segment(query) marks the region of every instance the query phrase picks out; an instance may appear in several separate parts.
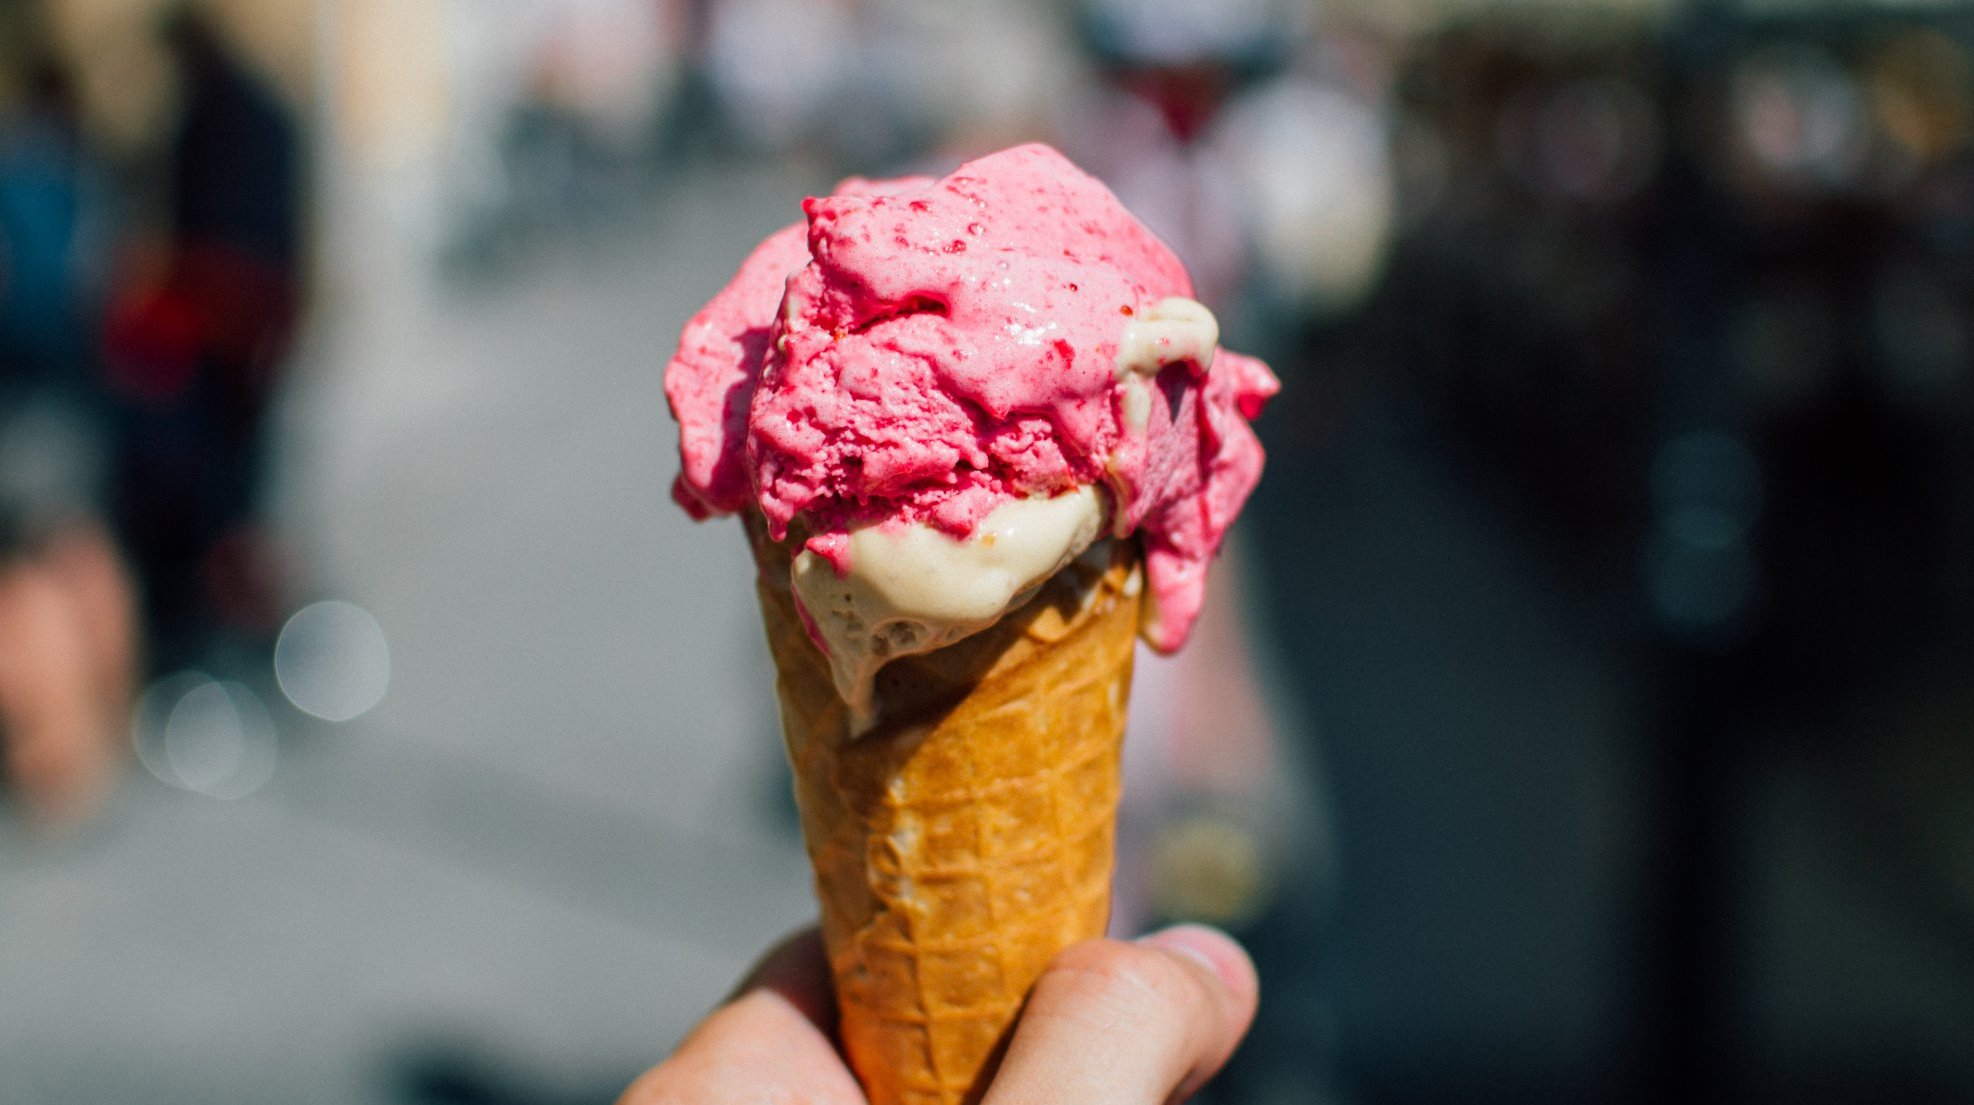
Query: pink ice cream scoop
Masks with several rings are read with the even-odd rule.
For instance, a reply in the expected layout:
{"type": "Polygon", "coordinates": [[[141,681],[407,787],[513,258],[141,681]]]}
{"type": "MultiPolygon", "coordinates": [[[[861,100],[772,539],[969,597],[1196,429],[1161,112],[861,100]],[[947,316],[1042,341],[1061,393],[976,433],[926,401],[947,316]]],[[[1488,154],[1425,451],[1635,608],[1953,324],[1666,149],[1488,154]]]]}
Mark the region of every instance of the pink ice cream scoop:
{"type": "MultiPolygon", "coordinates": [[[[729,285],[689,322],[665,375],[666,396],[680,425],[683,466],[673,496],[697,518],[757,508],[776,541],[798,520],[806,551],[846,577],[874,544],[860,534],[934,533],[959,548],[1021,504],[1087,501],[1102,515],[1097,530],[1142,536],[1151,608],[1143,631],[1150,644],[1168,652],[1183,643],[1201,605],[1205,569],[1260,474],[1264,454],[1248,423],[1280,386],[1264,364],[1217,346],[1217,328],[1176,257],[1098,182],[1046,145],[1026,145],[979,158],[938,180],[848,181],[832,195],[805,200],[806,222],[778,231],[754,251],[729,285]]],[[[1092,526],[1061,529],[1087,546],[1092,526]]]]}

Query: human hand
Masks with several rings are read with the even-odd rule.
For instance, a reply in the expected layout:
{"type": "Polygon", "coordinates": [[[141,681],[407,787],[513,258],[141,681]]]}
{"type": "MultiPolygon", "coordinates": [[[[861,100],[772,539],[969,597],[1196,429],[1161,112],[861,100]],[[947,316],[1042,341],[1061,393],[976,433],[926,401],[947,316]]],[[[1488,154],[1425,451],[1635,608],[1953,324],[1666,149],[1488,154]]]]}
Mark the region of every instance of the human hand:
{"type": "MultiPolygon", "coordinates": [[[[982,1105],[1075,1101],[1083,1105],[1157,1105],[1185,1100],[1225,1064],[1252,1022],[1259,992],[1254,967],[1240,947],[1215,929],[1182,925],[1132,941],[1090,940],[1063,951],[1036,981],[982,1105]]],[[[800,1101],[823,1105],[865,1105],[867,1099],[834,1043],[835,1003],[820,937],[812,927],[795,934],[767,955],[730,998],[686,1037],[672,1057],[643,1075],[625,1093],[617,1105],[746,1105],[766,1101],[800,1101]]]]}

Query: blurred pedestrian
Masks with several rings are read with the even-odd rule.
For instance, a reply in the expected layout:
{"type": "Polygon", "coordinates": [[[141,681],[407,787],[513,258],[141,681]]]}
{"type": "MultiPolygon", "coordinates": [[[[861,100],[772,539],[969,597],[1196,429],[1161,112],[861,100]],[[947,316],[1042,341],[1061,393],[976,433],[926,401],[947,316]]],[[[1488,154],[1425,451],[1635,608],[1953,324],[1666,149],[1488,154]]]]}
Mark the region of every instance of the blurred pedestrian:
{"type": "Polygon", "coordinates": [[[142,578],[148,627],[160,668],[195,661],[220,633],[263,642],[279,622],[268,543],[258,523],[257,501],[267,451],[265,415],[293,336],[298,311],[302,222],[300,148],[292,113],[203,18],[189,10],[172,17],[165,38],[182,79],[182,117],[168,148],[170,218],[160,275],[119,288],[105,325],[110,379],[120,401],[115,508],[118,525],[142,578]]]}
{"type": "Polygon", "coordinates": [[[83,227],[89,216],[89,175],[72,86],[60,66],[31,50],[22,93],[0,111],[0,779],[33,821],[46,825],[74,823],[97,810],[113,782],[136,657],[132,592],[119,555],[100,519],[104,462],[100,409],[88,369],[91,326],[83,227]]]}

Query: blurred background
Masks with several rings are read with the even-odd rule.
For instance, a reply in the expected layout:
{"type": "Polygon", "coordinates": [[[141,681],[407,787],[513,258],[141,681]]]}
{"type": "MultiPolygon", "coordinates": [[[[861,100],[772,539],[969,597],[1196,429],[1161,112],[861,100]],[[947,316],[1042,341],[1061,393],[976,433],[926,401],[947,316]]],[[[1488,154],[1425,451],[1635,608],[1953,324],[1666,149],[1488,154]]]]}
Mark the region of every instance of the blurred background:
{"type": "Polygon", "coordinates": [[[1017,140],[1048,139],[1105,180],[1186,258],[1231,347],[1265,355],[1286,387],[1259,425],[1271,460],[1193,647],[1140,665],[1121,859],[1119,928],[1205,917],[1247,939],[1266,979],[1262,1019],[1212,1102],[1974,1101],[1974,205],[1974,7],[1945,0],[1017,0],[929,5],[887,0],[19,0],[0,6],[0,1071],[0,1103],[602,1104],[663,1053],[768,941],[811,913],[742,544],[730,523],[696,527],[664,499],[676,463],[658,375],[681,326],[754,244],[841,176],[936,170],[1017,140]]]}

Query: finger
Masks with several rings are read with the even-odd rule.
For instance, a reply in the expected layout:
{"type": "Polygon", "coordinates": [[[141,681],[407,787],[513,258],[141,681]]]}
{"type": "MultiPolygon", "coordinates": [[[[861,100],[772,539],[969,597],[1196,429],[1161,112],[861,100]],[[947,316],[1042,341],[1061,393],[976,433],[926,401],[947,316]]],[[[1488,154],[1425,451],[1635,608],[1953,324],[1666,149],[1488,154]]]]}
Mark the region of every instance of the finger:
{"type": "Polygon", "coordinates": [[[1228,1062],[1252,1025],[1258,1007],[1259,979],[1252,961],[1240,944],[1219,930],[1203,925],[1182,925],[1145,937],[1141,941],[1190,958],[1204,966],[1221,988],[1220,995],[1229,1002],[1218,1049],[1209,1049],[1168,1097],[1172,1101],[1182,1101],[1194,1094],[1228,1062]]]}
{"type": "Polygon", "coordinates": [[[618,1101],[621,1105],[749,1105],[763,1101],[811,1101],[823,1105],[864,1105],[864,1096],[833,1044],[830,1031],[834,1016],[834,1000],[820,938],[812,926],[788,938],[760,961],[733,996],[690,1033],[671,1057],[638,1079],[618,1101]]]}
{"type": "Polygon", "coordinates": [[[1229,938],[1203,926],[1181,926],[1133,942],[1089,941],[1062,952],[1037,981],[1012,1037],[1006,1057],[987,1094],[985,1105],[1034,1105],[1066,1101],[1087,1105],[1157,1105],[1189,1096],[1226,1062],[1253,1020],[1259,986],[1249,957],[1229,938]]]}

